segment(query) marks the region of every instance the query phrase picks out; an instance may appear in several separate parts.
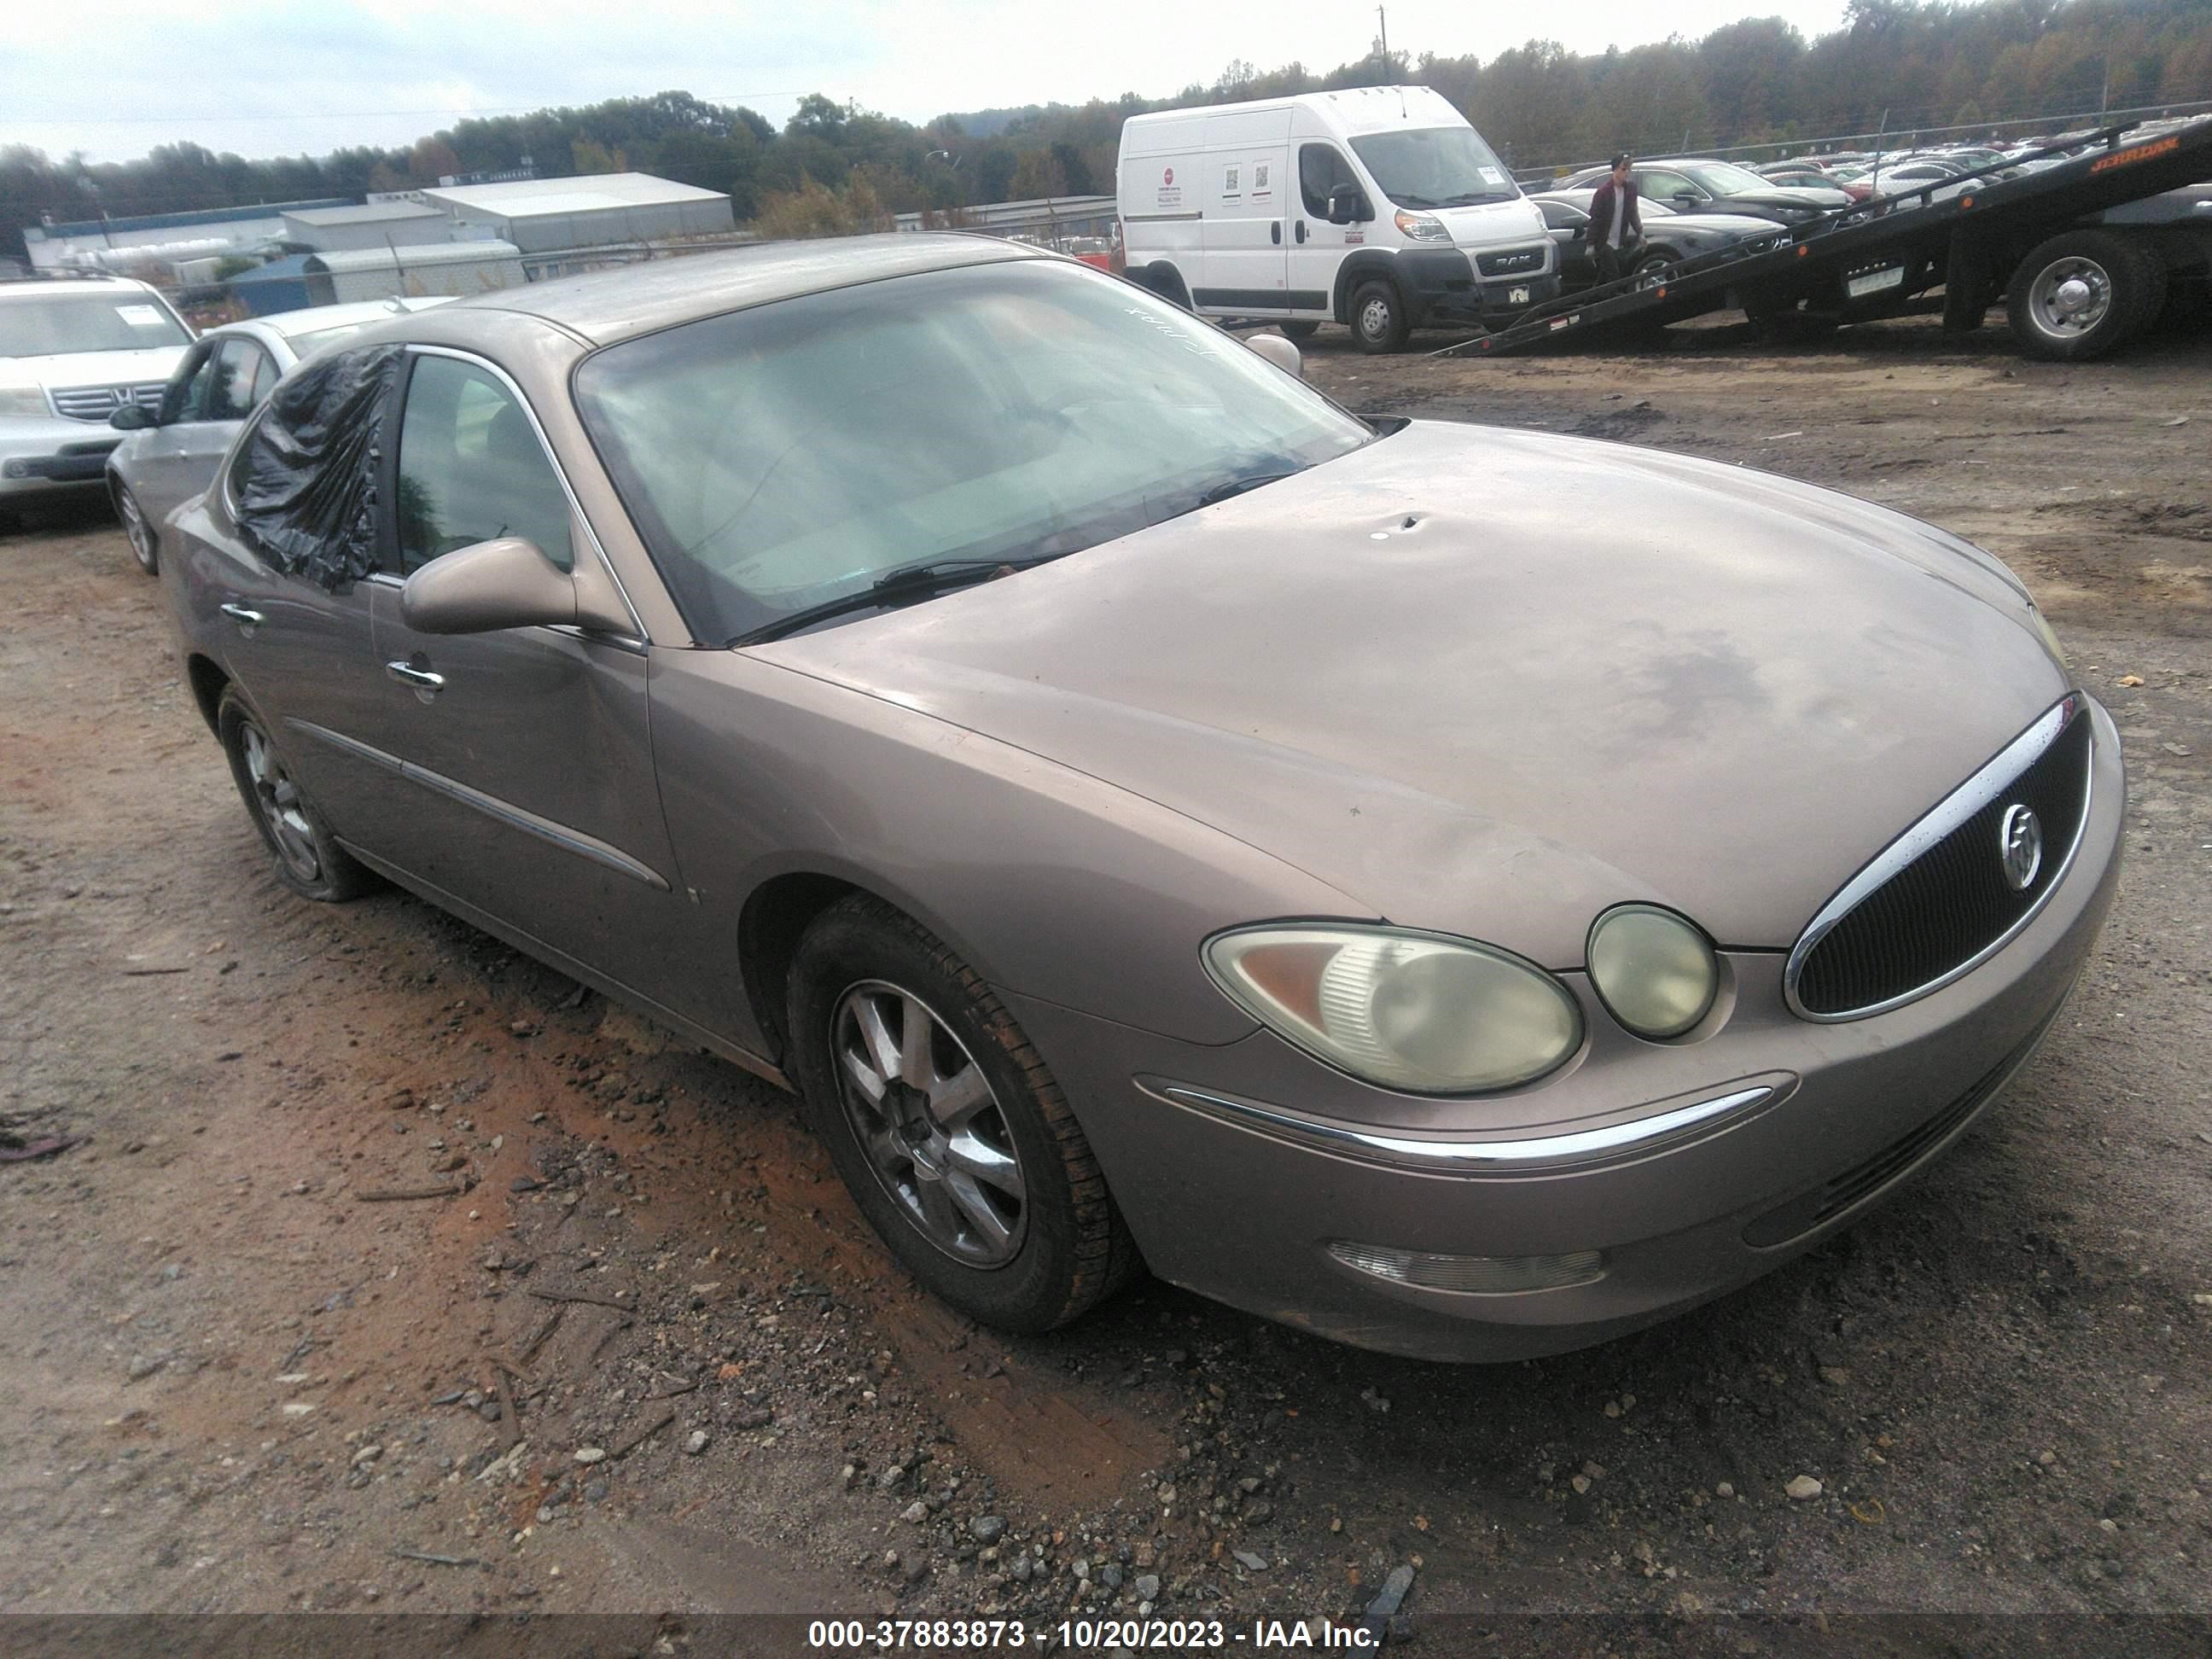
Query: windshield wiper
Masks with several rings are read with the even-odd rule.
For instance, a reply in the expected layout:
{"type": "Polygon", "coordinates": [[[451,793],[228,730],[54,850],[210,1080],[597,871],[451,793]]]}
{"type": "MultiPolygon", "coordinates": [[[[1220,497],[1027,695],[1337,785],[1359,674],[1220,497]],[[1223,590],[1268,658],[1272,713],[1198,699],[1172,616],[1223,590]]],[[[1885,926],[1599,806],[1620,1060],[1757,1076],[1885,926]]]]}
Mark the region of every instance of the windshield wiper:
{"type": "Polygon", "coordinates": [[[1389,199],[1399,206],[1417,209],[1425,209],[1433,208],[1441,204],[1424,197],[1407,193],[1392,193],[1389,199]]]}
{"type": "Polygon", "coordinates": [[[1218,503],[1255,488],[1295,476],[1306,468],[1293,468],[1252,471],[1228,477],[1206,489],[1198,498],[1198,506],[1202,507],[1218,503]]]}
{"type": "Polygon", "coordinates": [[[1447,206],[1466,205],[1512,199],[1510,196],[1499,191],[1475,191],[1459,193],[1446,199],[1441,205],[1447,206]]]}
{"type": "Polygon", "coordinates": [[[822,621],[860,611],[887,608],[904,601],[927,598],[954,588],[989,580],[1000,573],[1021,570],[1068,556],[1066,551],[1013,558],[964,558],[930,562],[894,569],[878,577],[866,588],[793,612],[731,640],[732,647],[760,643],[782,638],[822,621]]]}

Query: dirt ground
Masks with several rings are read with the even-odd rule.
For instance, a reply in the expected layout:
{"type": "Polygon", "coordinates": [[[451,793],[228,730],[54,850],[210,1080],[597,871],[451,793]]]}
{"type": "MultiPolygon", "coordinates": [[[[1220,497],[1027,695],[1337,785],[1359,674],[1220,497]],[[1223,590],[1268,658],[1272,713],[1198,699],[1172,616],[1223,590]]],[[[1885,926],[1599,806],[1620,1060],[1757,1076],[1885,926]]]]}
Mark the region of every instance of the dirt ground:
{"type": "MultiPolygon", "coordinates": [[[[1398,1566],[1416,1570],[1392,1644],[1476,1652],[1465,1616],[1532,1615],[1504,1650],[1643,1650],[1726,1632],[1740,1650],[1800,1650],[1875,1613],[1896,1651],[1966,1641],[1931,1615],[2212,1615],[2212,337],[2180,337],[2110,365],[2050,367],[1909,321],[1786,350],[1712,328],[1658,354],[1477,362],[1365,358],[1316,338],[1309,370],[1353,408],[1589,434],[1774,469],[1919,514],[1992,549],[2028,579],[2128,743],[2132,790],[2124,890],[2096,959],[2044,1053],[1961,1148],[1863,1224],[1755,1286],[1655,1331],[1566,1358],[1498,1368],[1439,1368],[1348,1351],[1149,1284],[1058,1337],[1016,1340],[967,1327],[886,1265],[786,1098],[406,896],[317,908],[278,888],[173,661],[157,594],[105,515],[84,512],[0,538],[0,1127],[21,1141],[86,1138],[0,1176],[0,1610],[636,1614],[665,1651],[722,1612],[1023,1617],[1033,1630],[1081,1609],[1249,1621],[1357,1616],[1398,1566]]],[[[2134,1626],[2129,1648],[2197,1651],[2204,1625],[2134,1626]]]]}

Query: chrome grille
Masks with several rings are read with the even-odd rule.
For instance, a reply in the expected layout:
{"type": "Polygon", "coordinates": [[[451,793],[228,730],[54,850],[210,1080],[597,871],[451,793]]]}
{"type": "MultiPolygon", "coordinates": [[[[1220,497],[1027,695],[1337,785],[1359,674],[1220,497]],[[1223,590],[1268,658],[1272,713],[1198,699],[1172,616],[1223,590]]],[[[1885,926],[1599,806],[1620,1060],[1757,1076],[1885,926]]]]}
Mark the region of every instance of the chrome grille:
{"type": "Polygon", "coordinates": [[[128,400],[152,413],[159,411],[167,382],[155,381],[130,385],[84,386],[53,389],[49,396],[57,412],[64,417],[90,422],[105,422],[128,400]]]}
{"type": "Polygon", "coordinates": [[[1863,1018],[1924,995],[1969,971],[2024,927],[2062,879],[2087,820],[2091,765],[2091,726],[2085,698],[2077,694],[2063,700],[1972,778],[1871,862],[1824,908],[1793,951],[1784,975],[1785,994],[1796,1012],[1814,1020],[1863,1018]],[[2000,827],[2016,806],[2030,808],[2041,827],[2043,858],[2027,885],[2015,889],[2006,877],[2000,827]]]}

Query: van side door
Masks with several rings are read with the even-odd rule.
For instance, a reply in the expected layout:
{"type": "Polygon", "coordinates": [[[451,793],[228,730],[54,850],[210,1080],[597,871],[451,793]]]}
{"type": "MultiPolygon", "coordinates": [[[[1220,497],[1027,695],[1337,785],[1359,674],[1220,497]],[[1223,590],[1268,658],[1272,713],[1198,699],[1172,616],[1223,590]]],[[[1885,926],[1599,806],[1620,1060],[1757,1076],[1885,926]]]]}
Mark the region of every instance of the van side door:
{"type": "Polygon", "coordinates": [[[1287,290],[1290,234],[1283,212],[1289,204],[1279,177],[1291,121],[1288,109],[1229,112],[1207,118],[1199,188],[1205,214],[1203,285],[1193,296],[1200,309],[1237,315],[1278,316],[1291,309],[1287,290]]]}

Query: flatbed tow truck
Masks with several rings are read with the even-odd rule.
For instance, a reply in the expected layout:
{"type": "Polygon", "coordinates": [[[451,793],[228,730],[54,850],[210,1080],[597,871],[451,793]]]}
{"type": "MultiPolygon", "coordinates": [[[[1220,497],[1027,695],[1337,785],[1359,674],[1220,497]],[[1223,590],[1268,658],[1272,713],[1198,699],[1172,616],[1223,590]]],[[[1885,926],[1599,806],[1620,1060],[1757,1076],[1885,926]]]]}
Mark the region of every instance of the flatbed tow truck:
{"type": "Polygon", "coordinates": [[[2056,360],[2089,360],[2115,351],[2156,319],[2172,295],[2212,280],[2212,120],[2209,117],[2178,123],[2109,127],[2092,136],[2090,149],[2012,179],[1990,175],[2063,153],[2051,150],[1865,202],[1637,277],[1631,277],[1532,308],[1503,328],[1441,349],[1431,356],[1502,356],[1600,333],[1632,336],[1720,309],[1741,309],[1755,320],[1809,329],[1931,309],[1938,288],[1945,328],[1960,332],[1980,328],[1991,305],[2002,299],[2022,350],[2056,360]]]}

